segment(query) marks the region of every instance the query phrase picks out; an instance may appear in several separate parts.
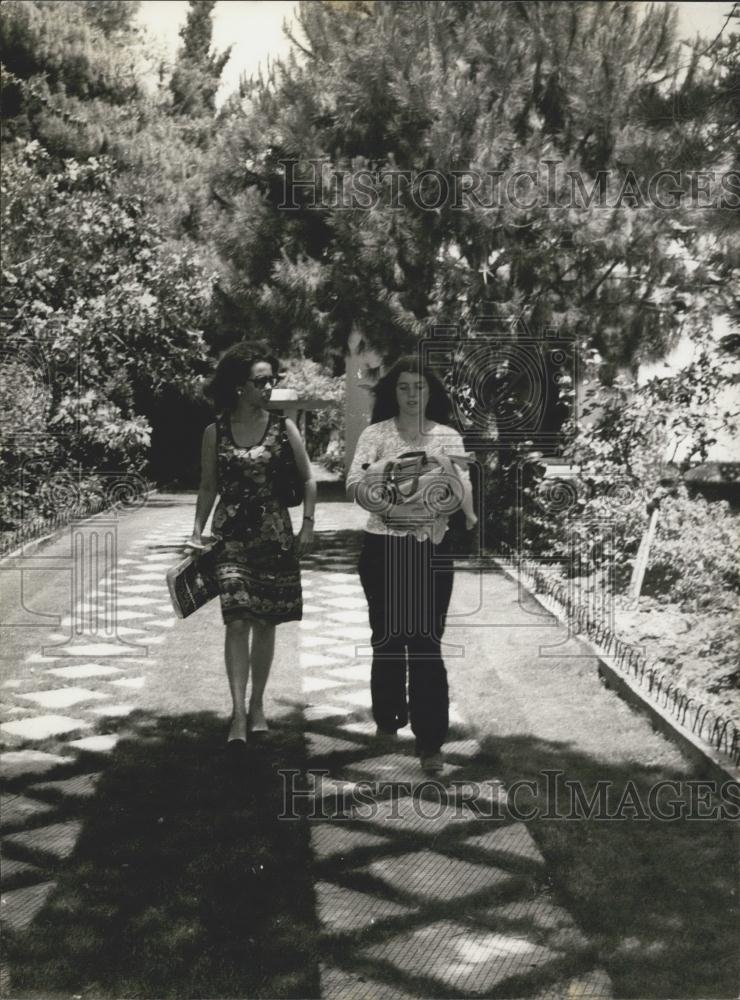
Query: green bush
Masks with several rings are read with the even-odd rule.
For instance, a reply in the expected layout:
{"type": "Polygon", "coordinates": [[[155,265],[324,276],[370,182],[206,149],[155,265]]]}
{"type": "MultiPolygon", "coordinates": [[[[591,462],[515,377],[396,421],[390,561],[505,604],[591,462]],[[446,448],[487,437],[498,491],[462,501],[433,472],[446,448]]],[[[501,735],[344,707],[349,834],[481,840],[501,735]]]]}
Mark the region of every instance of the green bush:
{"type": "Polygon", "coordinates": [[[644,592],[657,595],[669,595],[684,606],[699,610],[717,610],[725,606],[730,598],[728,592],[740,593],[740,521],[725,501],[709,502],[702,498],[690,499],[684,488],[677,497],[669,497],[661,503],[657,530],[644,583],[644,592]]]}
{"type": "Polygon", "coordinates": [[[544,476],[545,464],[513,453],[498,475],[488,480],[489,518],[498,520],[498,530],[533,556],[558,565],[566,576],[587,579],[609,568],[617,593],[626,592],[654,501],[661,503],[643,585],[643,594],[690,609],[714,608],[740,590],[740,562],[738,558],[738,521],[726,503],[690,498],[683,480],[684,473],[705,460],[719,429],[732,429],[733,415],[721,412],[716,402],[725,386],[735,377],[733,367],[720,345],[698,333],[694,357],[686,367],[672,375],[643,382],[622,375],[606,386],[596,377],[586,378],[580,422],[572,421],[567,429],[571,436],[563,454],[572,467],[568,476],[559,480],[544,476]]]}
{"type": "Polygon", "coordinates": [[[141,199],[116,192],[114,164],[103,157],[56,165],[38,142],[17,141],[6,144],[2,164],[1,186],[4,247],[1,296],[3,349],[0,379],[3,400],[0,477],[2,530],[11,531],[27,520],[30,512],[53,517],[56,496],[61,507],[69,489],[65,473],[73,474],[76,491],[102,496],[99,480],[146,472],[151,428],[145,410],[156,396],[174,385],[186,391],[206,365],[206,346],[201,332],[208,316],[213,278],[189,248],[167,241],[141,199]]]}
{"type": "Polygon", "coordinates": [[[281,383],[281,387],[295,390],[300,396],[326,399],[334,401],[336,405],[311,412],[307,422],[306,445],[309,456],[332,472],[342,472],[344,468],[345,429],[344,401],[345,397],[344,376],[330,376],[318,362],[305,358],[297,358],[286,363],[286,379],[281,383]]]}

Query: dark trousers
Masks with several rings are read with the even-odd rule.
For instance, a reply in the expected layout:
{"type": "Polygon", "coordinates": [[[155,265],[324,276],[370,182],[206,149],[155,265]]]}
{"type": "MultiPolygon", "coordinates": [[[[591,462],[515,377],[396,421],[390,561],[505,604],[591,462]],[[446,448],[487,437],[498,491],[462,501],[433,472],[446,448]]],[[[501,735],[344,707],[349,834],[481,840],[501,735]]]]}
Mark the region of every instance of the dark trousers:
{"type": "Polygon", "coordinates": [[[453,583],[453,566],[446,537],[436,546],[429,541],[419,542],[412,536],[385,536],[365,532],[359,563],[359,574],[368,603],[373,659],[371,673],[371,691],[374,720],[381,729],[391,731],[403,726],[410,720],[418,754],[437,752],[447,736],[449,703],[447,676],[440,649],[453,583]],[[407,691],[407,659],[408,663],[408,696],[407,691]]]}

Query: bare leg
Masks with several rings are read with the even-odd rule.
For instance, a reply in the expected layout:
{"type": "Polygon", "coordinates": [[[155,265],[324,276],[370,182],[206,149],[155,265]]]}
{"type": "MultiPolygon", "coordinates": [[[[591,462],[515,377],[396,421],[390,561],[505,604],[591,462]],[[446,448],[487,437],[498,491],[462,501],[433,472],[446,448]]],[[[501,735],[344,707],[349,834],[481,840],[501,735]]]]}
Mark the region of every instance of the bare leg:
{"type": "Polygon", "coordinates": [[[258,730],[263,729],[266,725],[263,706],[263,696],[273,659],[275,640],[275,625],[253,623],[252,643],[251,648],[252,683],[249,707],[250,720],[253,727],[258,730]]]}
{"type": "Polygon", "coordinates": [[[250,668],[249,636],[251,623],[245,620],[237,620],[226,625],[225,654],[226,668],[232,700],[232,721],[227,739],[247,741],[247,725],[245,701],[250,668]]]}

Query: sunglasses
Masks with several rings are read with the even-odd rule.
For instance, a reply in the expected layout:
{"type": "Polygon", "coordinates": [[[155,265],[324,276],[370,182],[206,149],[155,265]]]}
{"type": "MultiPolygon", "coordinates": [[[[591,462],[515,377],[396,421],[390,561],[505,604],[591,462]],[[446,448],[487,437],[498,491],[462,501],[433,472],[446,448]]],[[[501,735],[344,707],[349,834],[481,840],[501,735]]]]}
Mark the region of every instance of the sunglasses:
{"type": "Polygon", "coordinates": [[[282,380],[282,376],[259,376],[246,379],[259,389],[265,388],[268,384],[272,386],[277,385],[282,380]]]}

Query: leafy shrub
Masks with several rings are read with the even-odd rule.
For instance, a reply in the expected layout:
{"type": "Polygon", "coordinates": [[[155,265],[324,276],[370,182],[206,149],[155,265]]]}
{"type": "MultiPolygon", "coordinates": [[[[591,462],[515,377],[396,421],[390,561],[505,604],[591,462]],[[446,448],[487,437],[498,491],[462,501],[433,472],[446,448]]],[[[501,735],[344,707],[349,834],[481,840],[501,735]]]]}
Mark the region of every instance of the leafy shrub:
{"type": "Polygon", "coordinates": [[[345,396],[344,377],[331,377],[318,362],[305,358],[290,360],[286,365],[286,376],[280,387],[294,390],[301,396],[334,400],[336,405],[323,409],[312,411],[307,422],[307,450],[310,457],[319,462],[331,472],[344,471],[345,428],[344,401],[345,396]]]}
{"type": "MultiPolygon", "coordinates": [[[[715,402],[735,374],[721,346],[697,332],[695,358],[677,374],[640,383],[623,375],[604,386],[593,371],[584,384],[585,403],[580,424],[570,423],[571,438],[564,453],[572,472],[562,480],[544,478],[545,464],[532,460],[517,463],[521,486],[517,495],[509,482],[500,491],[502,496],[516,496],[519,509],[498,510],[511,535],[519,524],[517,539],[528,553],[559,564],[567,576],[587,578],[611,566],[617,593],[627,589],[654,501],[660,501],[660,510],[642,593],[686,607],[712,607],[731,591],[740,591],[740,566],[735,553],[738,548],[738,522],[725,503],[690,498],[681,475],[705,459],[719,429],[733,427],[733,415],[722,412],[715,402]]],[[[491,507],[495,510],[496,498],[491,496],[491,507]]]]}
{"type": "Polygon", "coordinates": [[[668,498],[661,503],[658,525],[644,584],[644,591],[650,594],[670,596],[687,608],[713,610],[724,608],[729,598],[728,591],[740,592],[740,521],[724,501],[708,502],[702,497],[691,499],[682,488],[677,496],[668,498]]]}
{"type": "Polygon", "coordinates": [[[4,531],[18,527],[32,509],[48,513],[59,493],[55,476],[73,468],[76,483],[88,483],[93,497],[100,477],[109,482],[111,474],[141,473],[146,470],[151,429],[145,413],[153,398],[174,384],[186,390],[206,365],[206,346],[201,332],[208,315],[213,277],[188,247],[166,241],[141,199],[116,192],[114,164],[103,157],[56,165],[38,142],[8,142],[2,162],[1,188],[4,249],[1,293],[3,350],[0,378],[3,395],[0,482],[4,498],[0,512],[4,531]]]}

